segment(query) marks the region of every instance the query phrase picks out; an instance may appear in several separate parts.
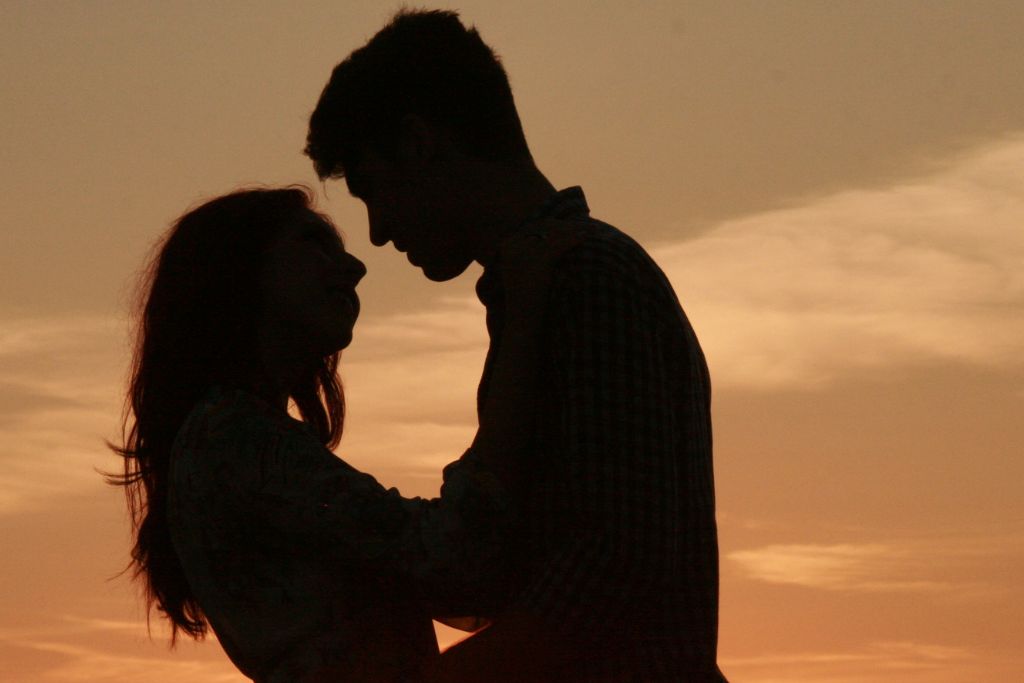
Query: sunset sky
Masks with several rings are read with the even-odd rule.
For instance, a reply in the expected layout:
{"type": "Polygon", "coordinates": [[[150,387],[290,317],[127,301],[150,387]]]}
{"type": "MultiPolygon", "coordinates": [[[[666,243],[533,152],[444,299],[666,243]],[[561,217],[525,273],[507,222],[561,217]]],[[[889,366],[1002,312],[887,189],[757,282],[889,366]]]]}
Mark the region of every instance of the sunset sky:
{"type": "MultiPolygon", "coordinates": [[[[504,59],[535,160],[556,186],[583,185],[595,216],[619,226],[645,246],[668,274],[701,339],[712,373],[721,575],[720,664],[732,683],[986,683],[1019,680],[1024,667],[1024,54],[1024,2],[809,2],[469,0],[430,6],[458,8],[504,59]]],[[[351,412],[339,455],[409,495],[436,495],[441,467],[461,453],[475,432],[474,392],[487,347],[482,308],[472,295],[478,267],[451,283],[431,284],[398,253],[369,245],[364,210],[338,183],[319,184],[302,150],[309,115],[333,66],[370,37],[400,5],[387,2],[4,2],[0,6],[0,141],[0,682],[243,683],[214,640],[168,651],[166,631],[155,617],[151,640],[136,589],[127,574],[129,529],[122,496],[95,473],[119,465],[103,442],[117,437],[128,359],[129,310],[135,278],[152,244],[178,214],[202,199],[250,184],[309,183],[369,271],[360,289],[364,312],[341,366],[351,412]]]]}

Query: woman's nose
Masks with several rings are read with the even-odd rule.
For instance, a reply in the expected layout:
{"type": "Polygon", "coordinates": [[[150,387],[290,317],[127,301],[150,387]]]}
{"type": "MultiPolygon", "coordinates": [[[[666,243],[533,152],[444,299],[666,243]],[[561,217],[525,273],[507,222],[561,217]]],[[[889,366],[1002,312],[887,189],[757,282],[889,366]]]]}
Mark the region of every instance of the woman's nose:
{"type": "Polygon", "coordinates": [[[354,286],[366,275],[367,271],[365,264],[359,259],[349,254],[345,269],[346,276],[353,286],[354,286]]]}

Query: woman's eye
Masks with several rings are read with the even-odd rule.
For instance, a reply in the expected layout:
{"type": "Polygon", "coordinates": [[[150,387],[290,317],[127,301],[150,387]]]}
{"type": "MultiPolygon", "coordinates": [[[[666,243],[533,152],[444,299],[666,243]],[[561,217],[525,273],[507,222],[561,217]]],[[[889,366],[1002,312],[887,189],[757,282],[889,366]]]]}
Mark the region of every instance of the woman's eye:
{"type": "Polygon", "coordinates": [[[318,231],[308,231],[301,236],[302,241],[311,242],[323,249],[327,250],[330,246],[330,240],[318,231]]]}

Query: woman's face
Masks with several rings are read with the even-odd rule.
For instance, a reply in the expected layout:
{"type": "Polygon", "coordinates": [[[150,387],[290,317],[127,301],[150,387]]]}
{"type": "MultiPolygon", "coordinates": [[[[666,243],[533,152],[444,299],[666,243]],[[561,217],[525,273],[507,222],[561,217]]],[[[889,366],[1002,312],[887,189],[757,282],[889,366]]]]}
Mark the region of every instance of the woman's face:
{"type": "Polygon", "coordinates": [[[348,346],[352,338],[352,330],[359,313],[359,300],[354,289],[366,272],[365,264],[345,250],[343,243],[335,229],[312,211],[299,214],[286,224],[277,238],[270,244],[264,260],[262,276],[263,296],[263,329],[277,347],[287,352],[321,358],[348,346]]]}

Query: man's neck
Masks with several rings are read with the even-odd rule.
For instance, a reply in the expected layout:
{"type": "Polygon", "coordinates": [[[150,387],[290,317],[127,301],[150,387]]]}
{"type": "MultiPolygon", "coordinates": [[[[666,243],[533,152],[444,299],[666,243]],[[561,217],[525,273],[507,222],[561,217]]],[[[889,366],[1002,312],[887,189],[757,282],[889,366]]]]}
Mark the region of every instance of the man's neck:
{"type": "Polygon", "coordinates": [[[471,228],[474,232],[474,259],[486,268],[492,263],[502,241],[533,214],[556,193],[556,189],[538,169],[532,165],[527,168],[516,168],[512,170],[491,169],[479,177],[478,184],[480,201],[476,206],[475,216],[471,228]]]}

